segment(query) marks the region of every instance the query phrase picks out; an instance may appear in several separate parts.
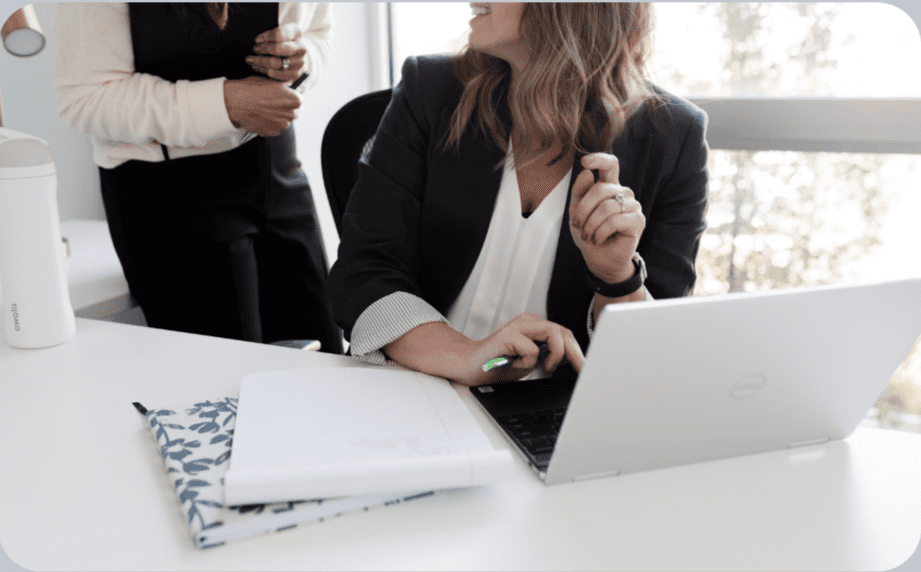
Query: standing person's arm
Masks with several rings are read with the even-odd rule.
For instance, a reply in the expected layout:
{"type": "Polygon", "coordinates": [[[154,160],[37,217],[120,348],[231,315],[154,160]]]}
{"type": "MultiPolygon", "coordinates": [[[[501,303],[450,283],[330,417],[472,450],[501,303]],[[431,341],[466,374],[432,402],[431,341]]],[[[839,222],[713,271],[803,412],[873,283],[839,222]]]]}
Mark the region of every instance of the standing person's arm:
{"type": "Polygon", "coordinates": [[[170,82],[153,75],[135,72],[128,5],[123,3],[60,3],[57,8],[54,30],[56,50],[53,82],[58,94],[58,114],[72,127],[105,140],[142,145],[154,142],[180,147],[199,147],[216,138],[236,132],[224,105],[223,78],[195,81],[170,82]]]}
{"type": "Polygon", "coordinates": [[[57,9],[55,24],[57,47],[54,85],[59,97],[58,112],[62,119],[76,129],[106,141],[144,145],[153,143],[186,148],[203,147],[213,140],[234,135],[241,129],[267,135],[276,134],[287,127],[300,103],[296,93],[265,78],[246,78],[229,90],[231,82],[222,77],[198,81],[181,80],[174,82],[135,70],[129,11],[127,4],[87,3],[60,3],[57,9]]]}

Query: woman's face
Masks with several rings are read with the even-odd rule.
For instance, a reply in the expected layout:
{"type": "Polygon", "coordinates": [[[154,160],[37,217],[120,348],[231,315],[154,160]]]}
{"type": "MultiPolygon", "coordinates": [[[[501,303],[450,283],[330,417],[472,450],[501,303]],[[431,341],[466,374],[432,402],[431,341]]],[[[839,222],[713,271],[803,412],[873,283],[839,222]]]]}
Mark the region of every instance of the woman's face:
{"type": "Polygon", "coordinates": [[[470,2],[474,17],[470,22],[471,32],[469,38],[469,44],[470,48],[507,61],[514,68],[521,68],[527,63],[530,51],[525,44],[520,34],[521,19],[525,8],[525,3],[506,2],[490,3],[470,2]]]}

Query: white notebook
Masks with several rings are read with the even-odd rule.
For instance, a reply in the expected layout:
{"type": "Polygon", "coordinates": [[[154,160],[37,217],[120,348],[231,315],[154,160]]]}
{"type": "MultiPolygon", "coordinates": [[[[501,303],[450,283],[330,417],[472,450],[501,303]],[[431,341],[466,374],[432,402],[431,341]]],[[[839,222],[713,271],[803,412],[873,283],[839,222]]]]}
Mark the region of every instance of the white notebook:
{"type": "Polygon", "coordinates": [[[249,375],[242,380],[230,466],[224,478],[226,505],[283,501],[295,498],[324,498],[401,491],[416,491],[487,484],[508,478],[513,465],[509,449],[495,449],[453,387],[443,379],[402,370],[358,368],[315,368],[267,372],[249,375]]]}

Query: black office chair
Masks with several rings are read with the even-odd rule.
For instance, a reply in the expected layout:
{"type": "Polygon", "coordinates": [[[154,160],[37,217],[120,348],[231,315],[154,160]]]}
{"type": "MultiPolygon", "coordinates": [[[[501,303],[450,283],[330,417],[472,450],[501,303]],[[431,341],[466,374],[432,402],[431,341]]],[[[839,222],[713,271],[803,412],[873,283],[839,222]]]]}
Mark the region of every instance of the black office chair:
{"type": "Polygon", "coordinates": [[[324,184],[337,231],[341,236],[342,230],[342,219],[350,193],[356,182],[358,174],[358,162],[362,155],[369,150],[378,125],[391,98],[392,89],[386,89],[359,96],[344,105],[330,120],[325,130],[321,144],[321,164],[324,184]]]}
{"type": "MultiPolygon", "coordinates": [[[[324,184],[337,231],[341,236],[342,228],[342,218],[349,196],[358,176],[358,160],[369,148],[381,118],[391,98],[391,89],[386,89],[357,97],[343,106],[330,120],[325,130],[321,143],[321,162],[324,184]]],[[[319,350],[319,342],[315,340],[281,340],[271,344],[305,350],[319,350]]]]}

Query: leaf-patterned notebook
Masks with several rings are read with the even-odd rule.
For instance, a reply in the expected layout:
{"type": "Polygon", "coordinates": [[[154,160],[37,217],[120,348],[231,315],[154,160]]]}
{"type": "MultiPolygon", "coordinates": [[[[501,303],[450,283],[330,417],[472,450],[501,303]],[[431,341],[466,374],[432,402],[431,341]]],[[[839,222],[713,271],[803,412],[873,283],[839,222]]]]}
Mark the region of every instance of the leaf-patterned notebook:
{"type": "Polygon", "coordinates": [[[187,521],[190,535],[198,548],[218,547],[228,541],[260,534],[285,530],[351,512],[434,496],[434,491],[407,493],[391,493],[329,499],[296,500],[282,503],[246,505],[227,507],[223,505],[223,479],[230,458],[238,398],[227,397],[222,400],[201,402],[181,407],[148,410],[138,403],[133,404],[147,419],[164,461],[168,479],[175,489],[183,518],[187,521]]]}

